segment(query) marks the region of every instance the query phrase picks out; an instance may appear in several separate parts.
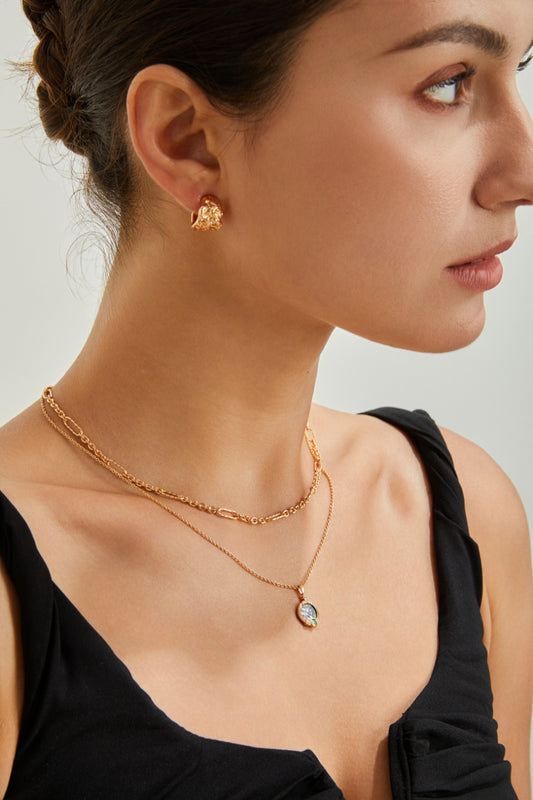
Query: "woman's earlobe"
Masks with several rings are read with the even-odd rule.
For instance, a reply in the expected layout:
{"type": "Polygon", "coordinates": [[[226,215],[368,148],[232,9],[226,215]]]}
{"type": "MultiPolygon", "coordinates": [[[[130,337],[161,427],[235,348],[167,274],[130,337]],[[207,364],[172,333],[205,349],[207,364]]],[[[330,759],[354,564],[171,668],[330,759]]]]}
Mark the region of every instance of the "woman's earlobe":
{"type": "Polygon", "coordinates": [[[202,125],[202,110],[198,106],[207,104],[200,91],[186,75],[167,65],[154,65],[143,70],[136,75],[129,88],[127,102],[128,125],[133,148],[140,162],[150,177],[163,189],[170,194],[189,212],[197,208],[197,197],[205,194],[215,186],[219,173],[219,163],[215,155],[209,151],[205,131],[202,125]]]}

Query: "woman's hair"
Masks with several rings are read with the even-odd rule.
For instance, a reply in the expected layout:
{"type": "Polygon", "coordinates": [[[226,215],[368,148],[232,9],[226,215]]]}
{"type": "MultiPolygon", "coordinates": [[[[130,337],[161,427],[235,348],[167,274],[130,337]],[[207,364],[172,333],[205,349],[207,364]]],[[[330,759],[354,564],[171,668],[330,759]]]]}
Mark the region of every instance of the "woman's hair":
{"type": "Polygon", "coordinates": [[[270,110],[283,95],[284,77],[296,53],[303,32],[319,17],[339,4],[341,0],[119,0],[23,0],[23,7],[39,40],[33,59],[33,67],[40,80],[37,90],[41,120],[47,135],[88,160],[88,187],[92,205],[120,224],[134,202],[134,185],[125,132],[125,105],[128,88],[135,74],[151,64],[164,63],[182,70],[202,89],[215,108],[229,115],[251,120],[258,119],[270,110]]]}

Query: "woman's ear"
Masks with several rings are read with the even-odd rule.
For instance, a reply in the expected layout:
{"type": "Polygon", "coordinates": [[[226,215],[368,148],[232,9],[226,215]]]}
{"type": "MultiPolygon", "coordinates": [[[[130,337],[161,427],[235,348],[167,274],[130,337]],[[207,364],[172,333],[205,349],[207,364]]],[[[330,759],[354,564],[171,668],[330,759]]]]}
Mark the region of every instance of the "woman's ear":
{"type": "Polygon", "coordinates": [[[202,196],[206,194],[217,194],[217,186],[220,173],[219,164],[215,155],[209,151],[206,133],[210,123],[218,116],[203,93],[189,77],[171,66],[162,64],[149,66],[138,73],[129,87],[127,99],[127,115],[130,135],[135,153],[152,179],[186,209],[191,212],[197,210],[202,196]]]}

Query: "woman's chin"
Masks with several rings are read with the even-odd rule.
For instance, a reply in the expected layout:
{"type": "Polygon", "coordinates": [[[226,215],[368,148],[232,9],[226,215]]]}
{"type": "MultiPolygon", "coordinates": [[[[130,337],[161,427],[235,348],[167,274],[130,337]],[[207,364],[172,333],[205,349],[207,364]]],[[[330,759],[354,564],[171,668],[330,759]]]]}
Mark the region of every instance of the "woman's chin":
{"type": "Polygon", "coordinates": [[[370,335],[354,331],[365,338],[394,348],[423,353],[443,353],[457,351],[470,345],[480,336],[485,326],[486,314],[483,304],[478,314],[464,318],[446,319],[439,325],[436,319],[429,325],[420,325],[415,328],[411,327],[407,330],[374,332],[370,335]]]}
{"type": "Polygon", "coordinates": [[[420,352],[431,353],[444,353],[456,351],[467,347],[479,338],[485,326],[485,310],[483,307],[483,313],[475,320],[464,320],[458,321],[453,325],[443,325],[441,330],[435,331],[425,336],[421,336],[418,342],[413,342],[412,345],[404,348],[420,352]]]}

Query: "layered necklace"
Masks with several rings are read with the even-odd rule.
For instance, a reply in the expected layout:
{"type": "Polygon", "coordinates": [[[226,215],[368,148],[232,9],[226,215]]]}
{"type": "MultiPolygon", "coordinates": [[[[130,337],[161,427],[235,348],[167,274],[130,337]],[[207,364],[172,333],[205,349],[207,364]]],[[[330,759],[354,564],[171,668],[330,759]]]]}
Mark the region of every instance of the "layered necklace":
{"type": "Polygon", "coordinates": [[[52,386],[43,391],[41,398],[41,409],[46,420],[57,432],[116,477],[123,481],[181,522],[191,530],[230,559],[251,576],[273,587],[294,591],[297,595],[296,617],[303,626],[309,629],[316,628],[319,616],[316,605],[305,598],[305,586],[317,562],[329,531],[334,503],[334,492],[331,477],[322,465],[320,453],[312,430],[308,425],[305,430],[305,440],[313,461],[314,469],[312,482],[306,494],[295,504],[266,516],[245,514],[225,507],[220,507],[199,501],[186,495],[153,484],[135,476],[125,467],[107,455],[88,437],[79,424],[62,409],[54,398],[52,386]],[[307,505],[316,492],[322,473],[328,482],[330,497],[328,513],[322,535],[310,564],[301,581],[292,584],[275,580],[259,573],[189,520],[163,502],[162,498],[175,501],[214,516],[255,526],[289,518],[307,505]]]}

